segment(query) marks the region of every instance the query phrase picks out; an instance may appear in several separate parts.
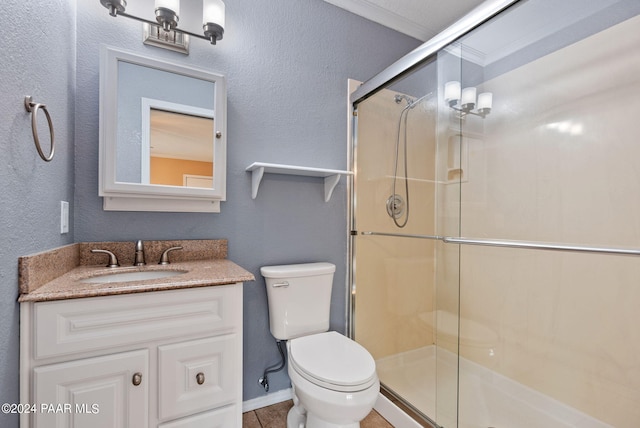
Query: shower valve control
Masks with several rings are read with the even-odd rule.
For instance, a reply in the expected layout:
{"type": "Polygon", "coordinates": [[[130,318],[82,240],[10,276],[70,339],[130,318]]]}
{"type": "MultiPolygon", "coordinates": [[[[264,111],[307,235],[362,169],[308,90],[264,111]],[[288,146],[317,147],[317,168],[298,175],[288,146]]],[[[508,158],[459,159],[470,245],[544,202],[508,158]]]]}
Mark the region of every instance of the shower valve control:
{"type": "Polygon", "coordinates": [[[389,197],[386,202],[386,207],[388,215],[393,218],[399,218],[403,215],[405,208],[405,202],[403,198],[399,194],[394,194],[389,197]]]}

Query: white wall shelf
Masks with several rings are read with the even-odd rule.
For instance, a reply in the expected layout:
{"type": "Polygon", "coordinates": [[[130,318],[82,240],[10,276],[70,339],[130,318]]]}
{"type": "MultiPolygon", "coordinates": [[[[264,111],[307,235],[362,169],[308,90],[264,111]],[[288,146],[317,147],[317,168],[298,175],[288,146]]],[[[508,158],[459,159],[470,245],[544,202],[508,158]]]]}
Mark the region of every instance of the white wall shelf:
{"type": "Polygon", "coordinates": [[[252,172],[252,199],[256,198],[262,178],[265,173],[305,176],[324,178],[324,184],[325,202],[329,201],[333,191],[339,181],[341,176],[353,175],[351,171],[336,170],[288,165],[256,162],[246,168],[246,171],[252,172]]]}

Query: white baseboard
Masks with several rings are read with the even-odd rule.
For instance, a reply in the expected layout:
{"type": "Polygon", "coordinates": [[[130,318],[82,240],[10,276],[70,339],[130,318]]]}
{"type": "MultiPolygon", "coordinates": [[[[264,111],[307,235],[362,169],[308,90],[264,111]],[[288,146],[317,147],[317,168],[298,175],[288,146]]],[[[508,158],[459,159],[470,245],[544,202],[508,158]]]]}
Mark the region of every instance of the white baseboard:
{"type": "Polygon", "coordinates": [[[396,428],[422,428],[422,426],[393,403],[387,398],[380,393],[374,407],[375,410],[392,425],[396,428]]]}
{"type": "Polygon", "coordinates": [[[242,404],[242,411],[243,413],[289,400],[292,398],[292,388],[287,389],[278,391],[268,394],[264,396],[245,401],[242,404]]]}

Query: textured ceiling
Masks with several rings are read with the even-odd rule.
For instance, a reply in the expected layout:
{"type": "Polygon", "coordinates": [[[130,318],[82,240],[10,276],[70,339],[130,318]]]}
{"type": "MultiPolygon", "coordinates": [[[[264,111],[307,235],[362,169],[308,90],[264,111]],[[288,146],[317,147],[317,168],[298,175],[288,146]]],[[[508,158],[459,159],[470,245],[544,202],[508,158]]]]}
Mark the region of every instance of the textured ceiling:
{"type": "Polygon", "coordinates": [[[483,0],[324,0],[327,2],[373,21],[420,40],[425,41],[434,36],[474,8],[483,2],[483,0]]]}

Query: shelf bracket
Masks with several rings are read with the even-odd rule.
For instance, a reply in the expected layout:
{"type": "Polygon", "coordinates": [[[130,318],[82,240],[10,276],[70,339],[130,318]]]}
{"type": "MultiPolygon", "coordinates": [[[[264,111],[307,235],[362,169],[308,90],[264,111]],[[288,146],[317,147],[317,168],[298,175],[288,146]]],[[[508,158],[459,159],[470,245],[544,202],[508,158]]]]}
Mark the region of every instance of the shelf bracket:
{"type": "Polygon", "coordinates": [[[324,184],[325,202],[329,201],[332,195],[333,191],[338,183],[340,179],[340,174],[334,174],[336,175],[331,175],[324,178],[324,184]]]}
{"type": "Polygon", "coordinates": [[[257,196],[258,190],[262,179],[264,174],[265,168],[264,166],[260,166],[255,169],[252,170],[252,199],[255,199],[257,196]]]}

